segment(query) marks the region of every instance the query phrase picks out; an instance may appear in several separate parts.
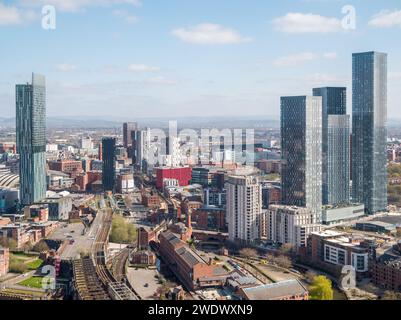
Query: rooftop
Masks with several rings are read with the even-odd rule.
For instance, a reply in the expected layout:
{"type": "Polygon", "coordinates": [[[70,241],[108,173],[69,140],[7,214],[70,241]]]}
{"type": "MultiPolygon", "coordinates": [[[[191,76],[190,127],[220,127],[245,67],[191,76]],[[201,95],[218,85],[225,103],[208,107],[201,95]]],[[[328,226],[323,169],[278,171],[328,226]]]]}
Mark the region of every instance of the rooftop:
{"type": "Polygon", "coordinates": [[[248,300],[276,300],[292,296],[299,296],[308,294],[307,290],[298,280],[293,279],[289,280],[283,281],[280,282],[242,289],[248,300]]]}

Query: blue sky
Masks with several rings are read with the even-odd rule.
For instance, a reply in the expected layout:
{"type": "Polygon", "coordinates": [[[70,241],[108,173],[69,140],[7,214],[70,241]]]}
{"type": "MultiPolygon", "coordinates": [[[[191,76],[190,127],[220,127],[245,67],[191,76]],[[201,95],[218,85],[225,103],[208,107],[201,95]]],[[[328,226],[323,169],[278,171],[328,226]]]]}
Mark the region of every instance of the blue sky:
{"type": "Polygon", "coordinates": [[[233,116],[277,117],[279,113],[279,96],[309,94],[314,86],[347,86],[351,98],[351,56],[353,52],[377,50],[389,53],[389,118],[400,118],[401,81],[401,3],[397,0],[348,0],[285,0],[277,1],[255,0],[30,0],[0,1],[0,59],[1,63],[0,82],[0,116],[14,116],[14,85],[29,81],[31,70],[46,75],[48,94],[47,112],[49,116],[85,116],[110,117],[133,120],[140,117],[233,116]],[[56,29],[49,31],[41,27],[42,5],[53,4],[56,8],[56,29]],[[341,10],[345,4],[354,6],[357,17],[355,30],[344,30],[341,24],[344,15],[341,10]]]}

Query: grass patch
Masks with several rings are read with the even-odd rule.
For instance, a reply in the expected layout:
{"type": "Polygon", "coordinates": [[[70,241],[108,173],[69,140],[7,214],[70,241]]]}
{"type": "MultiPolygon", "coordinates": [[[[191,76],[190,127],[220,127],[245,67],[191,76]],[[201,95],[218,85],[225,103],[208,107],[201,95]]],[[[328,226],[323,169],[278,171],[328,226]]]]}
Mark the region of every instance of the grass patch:
{"type": "Polygon", "coordinates": [[[17,284],[19,285],[31,288],[35,288],[42,289],[42,283],[43,277],[37,276],[33,276],[33,277],[26,279],[19,283],[17,284]]]}
{"type": "Polygon", "coordinates": [[[36,270],[43,264],[43,260],[39,259],[36,259],[36,260],[26,263],[26,267],[27,266],[29,270],[36,270]]]}

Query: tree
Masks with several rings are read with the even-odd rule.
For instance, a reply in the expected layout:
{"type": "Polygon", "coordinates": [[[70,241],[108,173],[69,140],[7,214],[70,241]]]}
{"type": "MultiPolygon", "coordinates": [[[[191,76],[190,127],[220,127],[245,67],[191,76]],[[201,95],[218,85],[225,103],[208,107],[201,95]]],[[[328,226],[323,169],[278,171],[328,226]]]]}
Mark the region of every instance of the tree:
{"type": "Polygon", "coordinates": [[[137,235],[137,230],[134,225],[128,222],[122,217],[118,215],[115,215],[113,219],[112,225],[112,229],[110,235],[110,242],[124,244],[130,244],[136,241],[137,235]]]}
{"type": "Polygon", "coordinates": [[[289,243],[287,243],[283,244],[280,248],[280,252],[283,254],[287,255],[291,255],[291,256],[295,253],[295,249],[293,244],[289,243]]]}
{"type": "Polygon", "coordinates": [[[317,275],[315,272],[309,270],[309,271],[306,272],[305,277],[307,282],[309,283],[313,283],[314,279],[317,275]]]}
{"type": "Polygon", "coordinates": [[[314,278],[312,283],[309,289],[311,299],[314,300],[333,300],[333,295],[332,282],[327,277],[320,275],[322,276],[317,276],[314,278]]]}
{"type": "Polygon", "coordinates": [[[245,248],[240,250],[240,256],[246,258],[248,261],[250,258],[254,258],[258,257],[258,254],[256,250],[251,248],[245,248]]]}
{"type": "Polygon", "coordinates": [[[48,246],[44,240],[42,240],[40,241],[33,246],[33,251],[41,253],[41,252],[45,252],[50,250],[48,246]]]}
{"type": "Polygon", "coordinates": [[[283,268],[288,269],[292,267],[292,262],[290,258],[286,256],[280,256],[275,258],[275,262],[278,266],[283,268]]]}
{"type": "Polygon", "coordinates": [[[17,249],[17,243],[14,239],[10,238],[1,238],[0,241],[0,246],[7,248],[9,248],[9,250],[13,250],[17,249]]]}

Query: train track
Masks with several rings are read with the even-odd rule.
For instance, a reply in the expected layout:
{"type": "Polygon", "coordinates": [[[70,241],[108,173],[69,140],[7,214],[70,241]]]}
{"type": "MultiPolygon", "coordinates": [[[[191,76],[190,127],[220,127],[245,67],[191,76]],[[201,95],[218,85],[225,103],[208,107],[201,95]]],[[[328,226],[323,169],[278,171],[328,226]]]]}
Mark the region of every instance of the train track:
{"type": "Polygon", "coordinates": [[[92,248],[92,256],[74,261],[73,266],[75,285],[79,298],[83,300],[138,300],[139,298],[127,285],[120,280],[115,278],[109,269],[107,264],[108,246],[108,240],[112,225],[113,214],[112,210],[105,210],[102,215],[97,217],[102,219],[100,228],[92,248]]]}

